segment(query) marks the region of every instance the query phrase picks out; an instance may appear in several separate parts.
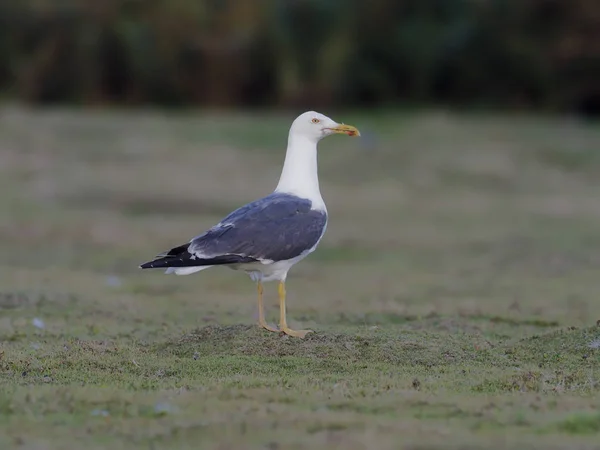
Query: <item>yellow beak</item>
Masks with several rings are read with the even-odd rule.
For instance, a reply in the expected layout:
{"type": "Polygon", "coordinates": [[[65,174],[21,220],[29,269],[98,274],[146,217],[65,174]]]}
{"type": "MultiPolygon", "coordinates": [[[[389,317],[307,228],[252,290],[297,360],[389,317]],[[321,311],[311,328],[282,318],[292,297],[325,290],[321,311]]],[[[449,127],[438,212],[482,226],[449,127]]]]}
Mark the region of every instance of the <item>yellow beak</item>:
{"type": "Polygon", "coordinates": [[[359,130],[355,127],[350,125],[341,124],[337,126],[328,129],[336,133],[341,134],[345,134],[352,137],[360,136],[360,134],[359,130]]]}

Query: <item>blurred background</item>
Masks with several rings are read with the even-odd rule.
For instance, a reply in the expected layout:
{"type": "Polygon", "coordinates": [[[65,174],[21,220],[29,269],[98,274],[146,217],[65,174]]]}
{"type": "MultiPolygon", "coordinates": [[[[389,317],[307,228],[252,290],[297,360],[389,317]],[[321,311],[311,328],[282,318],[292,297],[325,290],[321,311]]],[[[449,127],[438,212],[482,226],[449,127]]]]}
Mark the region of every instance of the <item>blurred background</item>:
{"type": "Polygon", "coordinates": [[[303,318],[298,327],[330,327],[371,321],[385,323],[433,313],[481,317],[512,315],[584,323],[600,312],[595,293],[599,266],[600,167],[600,3],[596,0],[162,0],[0,0],[0,235],[0,280],[9,295],[17,291],[32,299],[25,314],[40,314],[47,326],[103,324],[106,333],[131,331],[131,322],[142,319],[149,334],[165,324],[187,328],[209,321],[251,324],[255,306],[253,289],[245,277],[217,269],[190,277],[168,277],[156,272],[138,270],[138,264],[195,236],[238,206],[271,192],[279,178],[290,123],[299,113],[312,108],[361,129],[362,138],[331,137],[320,144],[319,164],[321,188],[332,219],[318,251],[294,270],[289,289],[289,320],[303,318]],[[39,304],[40,292],[57,300],[39,304]],[[105,310],[122,312],[118,318],[105,310]]]}
{"type": "Polygon", "coordinates": [[[594,0],[176,0],[0,0],[0,91],[2,97],[36,104],[107,105],[156,105],[174,107],[218,107],[309,108],[426,105],[479,106],[567,112],[583,115],[600,114],[600,4],[594,0]]]}

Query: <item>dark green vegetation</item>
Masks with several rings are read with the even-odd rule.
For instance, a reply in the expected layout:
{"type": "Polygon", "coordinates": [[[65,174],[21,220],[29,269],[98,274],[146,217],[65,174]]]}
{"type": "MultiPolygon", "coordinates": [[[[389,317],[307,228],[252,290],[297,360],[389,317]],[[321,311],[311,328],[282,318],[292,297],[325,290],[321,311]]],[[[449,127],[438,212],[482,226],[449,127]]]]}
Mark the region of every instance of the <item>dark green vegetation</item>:
{"type": "Polygon", "coordinates": [[[273,0],[207,0],[141,1],[121,0],[83,1],[0,0],[0,94],[32,102],[148,104],[233,106],[238,105],[302,105],[306,108],[324,108],[333,105],[404,105],[408,102],[483,105],[551,109],[599,115],[600,110],[598,42],[600,38],[600,3],[596,0],[523,1],[519,0],[273,0]]]}
{"type": "MultiPolygon", "coordinates": [[[[600,127],[573,122],[516,117],[475,117],[433,113],[387,116],[340,115],[337,119],[360,126],[364,139],[333,137],[321,143],[321,187],[332,219],[320,249],[292,271],[288,281],[288,315],[291,325],[317,330],[303,341],[268,333],[253,327],[256,304],[253,284],[245,276],[220,268],[181,278],[137,269],[138,264],[202,231],[235,207],[270,191],[278,179],[290,118],[271,115],[240,116],[49,112],[39,113],[4,108],[0,113],[0,340],[0,448],[62,449],[211,448],[215,449],[276,448],[595,448],[600,440],[600,344],[599,258],[600,185],[600,127]]],[[[266,285],[270,317],[277,317],[275,285],[266,285]]]]}

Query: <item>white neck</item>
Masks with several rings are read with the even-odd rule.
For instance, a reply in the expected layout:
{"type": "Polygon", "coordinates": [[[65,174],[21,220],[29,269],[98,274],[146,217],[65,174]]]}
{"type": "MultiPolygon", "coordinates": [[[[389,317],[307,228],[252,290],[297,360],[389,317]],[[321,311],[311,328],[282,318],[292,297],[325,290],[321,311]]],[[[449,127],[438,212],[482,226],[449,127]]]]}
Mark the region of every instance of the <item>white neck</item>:
{"type": "Polygon", "coordinates": [[[288,145],[285,160],[280,179],[275,192],[288,193],[299,197],[308,199],[312,201],[312,209],[325,210],[325,205],[320,192],[319,186],[317,162],[317,143],[307,138],[290,133],[288,140],[288,145]]]}

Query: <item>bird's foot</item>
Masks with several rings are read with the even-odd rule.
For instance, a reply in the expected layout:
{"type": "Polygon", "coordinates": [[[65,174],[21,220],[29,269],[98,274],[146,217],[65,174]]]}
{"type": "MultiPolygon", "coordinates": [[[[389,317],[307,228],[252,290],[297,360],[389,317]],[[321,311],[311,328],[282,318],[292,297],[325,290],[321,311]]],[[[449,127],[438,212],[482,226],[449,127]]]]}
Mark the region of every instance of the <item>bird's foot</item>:
{"type": "Polygon", "coordinates": [[[290,336],[296,337],[303,338],[309,333],[313,333],[315,331],[311,330],[293,330],[286,326],[282,326],[280,330],[282,332],[290,336]]]}
{"type": "Polygon", "coordinates": [[[270,325],[265,321],[259,321],[259,325],[260,327],[272,332],[279,332],[282,330],[280,330],[276,327],[270,325]]]}

